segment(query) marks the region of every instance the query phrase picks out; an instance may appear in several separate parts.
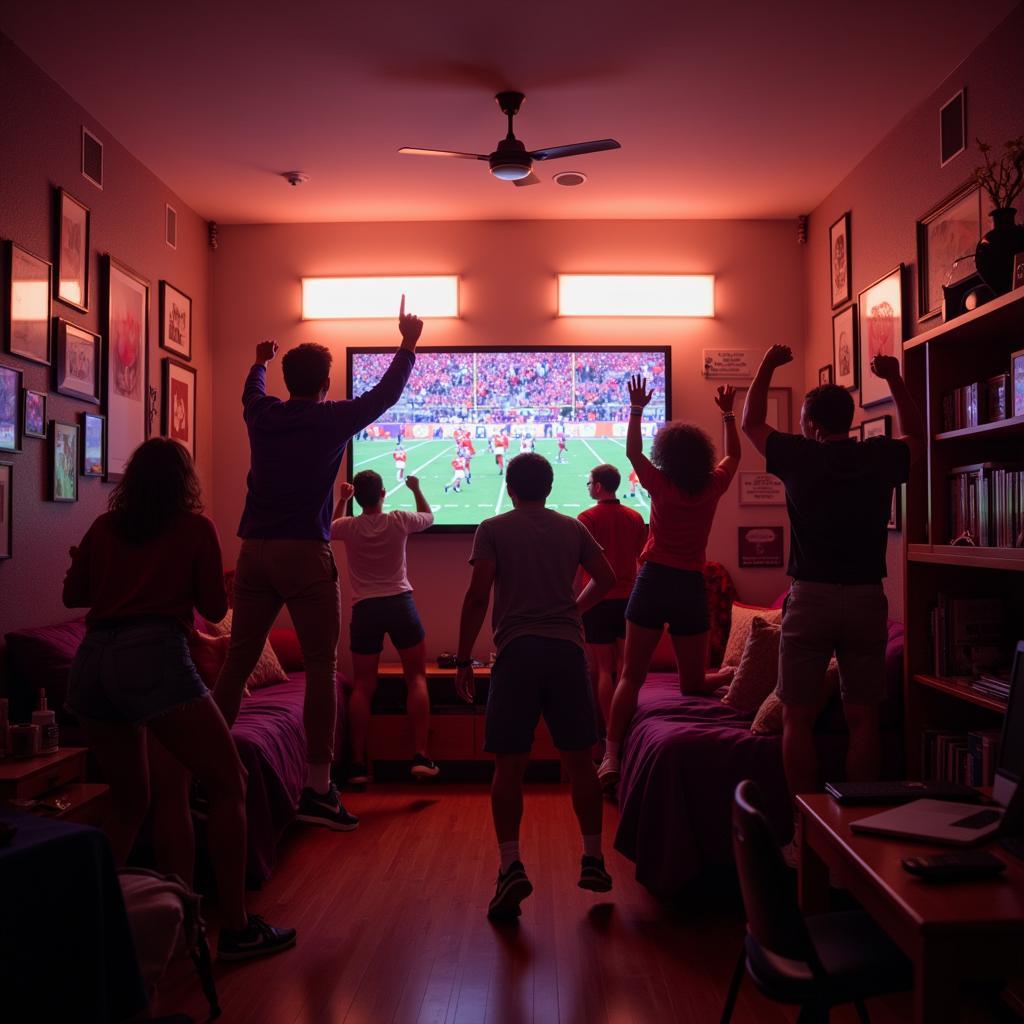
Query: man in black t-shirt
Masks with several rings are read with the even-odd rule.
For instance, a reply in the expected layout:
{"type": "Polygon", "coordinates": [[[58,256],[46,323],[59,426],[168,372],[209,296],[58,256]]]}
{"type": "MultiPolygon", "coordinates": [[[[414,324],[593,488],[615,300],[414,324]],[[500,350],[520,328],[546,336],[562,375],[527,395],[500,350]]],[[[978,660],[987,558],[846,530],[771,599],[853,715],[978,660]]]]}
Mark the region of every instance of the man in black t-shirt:
{"type": "Polygon", "coordinates": [[[889,384],[902,437],[877,437],[861,442],[848,437],[855,408],[849,391],[836,385],[819,386],[807,393],[801,411],[801,436],[777,431],[766,425],[767,395],[774,369],[793,360],[789,347],[777,345],[768,350],[748,393],[742,423],[744,432],[766,459],[766,469],[784,481],[791,527],[789,573],[793,581],[784,607],[780,648],[778,693],[783,704],[783,761],[791,795],[819,790],[818,761],[813,739],[813,727],[822,708],[824,675],[834,652],[839,668],[841,693],[849,734],[846,769],[848,780],[876,780],[882,768],[878,708],[884,696],[884,668],[887,637],[887,601],[881,582],[886,573],[887,526],[895,489],[908,479],[911,461],[923,447],[924,424],[893,357],[877,356],[870,370],[889,384]]]}

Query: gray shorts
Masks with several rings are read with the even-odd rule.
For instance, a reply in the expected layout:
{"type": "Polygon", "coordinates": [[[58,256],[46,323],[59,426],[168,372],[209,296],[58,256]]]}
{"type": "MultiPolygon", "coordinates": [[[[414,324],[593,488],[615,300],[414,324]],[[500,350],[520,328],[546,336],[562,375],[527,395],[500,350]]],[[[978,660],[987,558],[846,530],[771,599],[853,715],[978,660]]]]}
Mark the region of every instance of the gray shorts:
{"type": "Polygon", "coordinates": [[[841,698],[846,703],[857,705],[876,705],[885,698],[885,655],[887,643],[887,599],[881,584],[835,584],[794,580],[784,606],[780,642],[778,695],[785,705],[809,705],[820,703],[820,695],[828,664],[834,653],[839,669],[841,698]]]}

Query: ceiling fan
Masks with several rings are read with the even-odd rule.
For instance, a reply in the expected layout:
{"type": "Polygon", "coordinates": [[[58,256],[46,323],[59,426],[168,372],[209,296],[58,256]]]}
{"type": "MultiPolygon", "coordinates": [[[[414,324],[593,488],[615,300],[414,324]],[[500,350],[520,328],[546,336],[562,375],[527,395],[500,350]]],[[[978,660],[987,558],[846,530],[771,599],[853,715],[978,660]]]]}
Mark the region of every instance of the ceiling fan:
{"type": "Polygon", "coordinates": [[[398,150],[399,154],[434,156],[488,161],[492,175],[502,180],[510,181],[517,186],[540,183],[540,179],[532,171],[533,161],[548,160],[620,148],[620,143],[613,139],[606,139],[528,151],[522,142],[514,136],[513,121],[525,98],[521,92],[506,91],[497,93],[495,98],[501,110],[508,118],[508,135],[498,142],[495,150],[489,154],[482,154],[414,148],[402,148],[398,150]]]}

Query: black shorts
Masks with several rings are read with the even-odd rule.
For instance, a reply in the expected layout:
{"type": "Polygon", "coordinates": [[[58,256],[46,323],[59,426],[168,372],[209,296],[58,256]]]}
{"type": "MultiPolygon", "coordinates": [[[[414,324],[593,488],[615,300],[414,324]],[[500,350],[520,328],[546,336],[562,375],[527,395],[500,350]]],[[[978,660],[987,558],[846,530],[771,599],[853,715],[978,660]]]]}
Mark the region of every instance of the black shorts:
{"type": "Polygon", "coordinates": [[[670,635],[677,636],[698,635],[709,631],[710,623],[703,573],[693,570],[683,570],[652,562],[645,562],[638,573],[626,610],[626,620],[644,628],[661,630],[667,622],[670,635]]]}
{"type": "Polygon", "coordinates": [[[389,636],[396,649],[401,650],[414,646],[422,641],[425,635],[411,592],[407,591],[400,594],[386,597],[365,599],[353,605],[350,626],[350,651],[360,654],[379,654],[383,649],[384,635],[389,636]]]}
{"type": "Polygon", "coordinates": [[[535,636],[524,636],[511,640],[499,653],[491,671],[485,722],[485,751],[497,754],[524,754],[530,752],[538,719],[543,715],[557,750],[568,751],[589,749],[598,738],[596,711],[584,650],[573,641],[535,636]]]}
{"type": "Polygon", "coordinates": [[[582,616],[586,643],[592,644],[610,644],[625,637],[625,617],[628,598],[612,598],[600,602],[582,616]]]}

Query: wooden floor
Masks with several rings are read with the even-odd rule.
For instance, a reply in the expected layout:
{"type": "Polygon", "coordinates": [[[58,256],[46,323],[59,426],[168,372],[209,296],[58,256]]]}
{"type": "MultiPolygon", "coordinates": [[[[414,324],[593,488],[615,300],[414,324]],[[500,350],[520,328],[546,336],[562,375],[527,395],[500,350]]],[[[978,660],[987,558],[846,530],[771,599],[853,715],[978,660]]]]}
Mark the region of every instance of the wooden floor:
{"type": "MultiPolygon", "coordinates": [[[[564,785],[528,785],[521,852],[535,889],[517,926],[492,926],[484,915],[493,888],[497,861],[486,786],[382,784],[344,799],[361,820],[359,831],[348,834],[296,826],[284,843],[278,870],[263,890],[252,895],[250,909],[299,930],[298,948],[270,958],[217,970],[224,1021],[278,1024],[520,1024],[710,1024],[717,1022],[742,933],[742,914],[728,885],[703,890],[685,910],[673,914],[654,901],[633,878],[633,865],[611,849],[617,814],[610,806],[605,819],[606,857],[616,885],[612,893],[598,897],[576,888],[581,841],[564,785]]],[[[206,1006],[188,962],[175,964],[164,984],[157,1009],[206,1019],[206,1006]]],[[[745,981],[734,1019],[738,1024],[773,1024],[795,1020],[796,1013],[765,1000],[745,981]]],[[[894,1024],[909,1017],[909,1001],[900,997],[870,1006],[875,1024],[894,1024]]],[[[856,1019],[845,1009],[832,1017],[843,1024],[856,1019]]]]}

